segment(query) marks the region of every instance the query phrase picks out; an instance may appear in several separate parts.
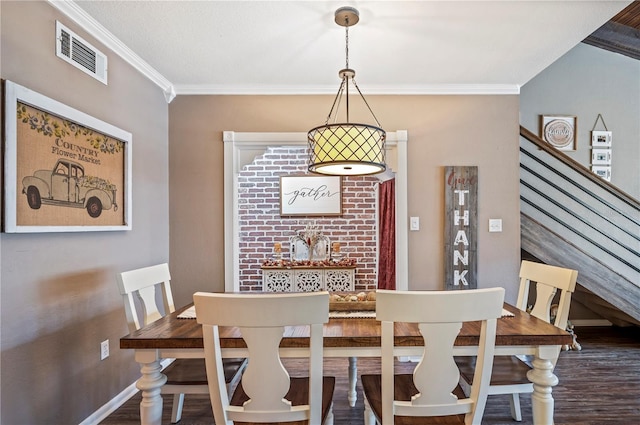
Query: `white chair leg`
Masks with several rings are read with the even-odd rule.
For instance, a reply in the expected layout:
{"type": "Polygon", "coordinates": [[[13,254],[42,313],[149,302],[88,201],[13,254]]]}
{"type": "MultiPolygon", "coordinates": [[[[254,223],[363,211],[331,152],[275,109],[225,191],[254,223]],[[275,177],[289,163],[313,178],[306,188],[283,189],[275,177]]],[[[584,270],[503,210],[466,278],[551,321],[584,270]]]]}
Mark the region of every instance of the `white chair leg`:
{"type": "Polygon", "coordinates": [[[327,416],[324,422],[324,425],[333,425],[334,423],[333,407],[333,403],[331,403],[327,416]]]}
{"type": "Polygon", "coordinates": [[[364,425],[376,425],[376,421],[375,416],[370,406],[366,397],[364,399],[364,425]]]}
{"type": "Polygon", "coordinates": [[[520,404],[519,395],[518,393],[512,393],[510,399],[510,406],[512,418],[516,421],[520,422],[522,419],[520,404]]]}
{"type": "Polygon", "coordinates": [[[182,410],[184,401],[184,393],[174,394],[173,397],[172,415],[171,419],[171,423],[178,423],[181,419],[182,410]]]}

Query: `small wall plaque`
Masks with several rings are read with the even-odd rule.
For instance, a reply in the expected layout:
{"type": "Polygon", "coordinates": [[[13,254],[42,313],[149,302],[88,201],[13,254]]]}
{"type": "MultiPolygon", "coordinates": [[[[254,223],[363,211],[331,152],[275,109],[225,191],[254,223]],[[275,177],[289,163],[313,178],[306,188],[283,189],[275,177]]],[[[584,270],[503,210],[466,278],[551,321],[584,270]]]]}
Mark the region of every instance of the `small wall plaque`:
{"type": "Polygon", "coordinates": [[[577,117],[569,115],[541,115],[541,138],[552,146],[559,150],[568,151],[575,151],[577,147],[577,139],[576,135],[577,123],[577,117]]]}

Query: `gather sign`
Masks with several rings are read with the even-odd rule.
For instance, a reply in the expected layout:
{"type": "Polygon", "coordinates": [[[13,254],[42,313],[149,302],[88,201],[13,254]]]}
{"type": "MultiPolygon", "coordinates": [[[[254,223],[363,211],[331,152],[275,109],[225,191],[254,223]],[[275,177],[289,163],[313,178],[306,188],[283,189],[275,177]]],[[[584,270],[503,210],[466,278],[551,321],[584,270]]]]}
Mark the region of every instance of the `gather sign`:
{"type": "Polygon", "coordinates": [[[342,181],[340,176],[296,175],[280,176],[280,216],[319,216],[342,215],[342,181]]]}

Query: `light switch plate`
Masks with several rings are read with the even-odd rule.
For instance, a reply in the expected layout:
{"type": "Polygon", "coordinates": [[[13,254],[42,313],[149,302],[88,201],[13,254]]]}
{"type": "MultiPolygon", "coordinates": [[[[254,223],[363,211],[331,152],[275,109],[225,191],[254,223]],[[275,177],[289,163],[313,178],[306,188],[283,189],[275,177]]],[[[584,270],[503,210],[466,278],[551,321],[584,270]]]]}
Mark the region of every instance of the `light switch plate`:
{"type": "Polygon", "coordinates": [[[489,232],[502,232],[502,220],[500,219],[489,219],[489,232]]]}
{"type": "Polygon", "coordinates": [[[100,359],[103,360],[109,357],[109,341],[108,339],[106,340],[101,342],[100,349],[101,353],[100,355],[100,359]]]}
{"type": "Polygon", "coordinates": [[[420,217],[410,217],[410,230],[413,231],[418,231],[420,227],[419,218],[420,217]]]}

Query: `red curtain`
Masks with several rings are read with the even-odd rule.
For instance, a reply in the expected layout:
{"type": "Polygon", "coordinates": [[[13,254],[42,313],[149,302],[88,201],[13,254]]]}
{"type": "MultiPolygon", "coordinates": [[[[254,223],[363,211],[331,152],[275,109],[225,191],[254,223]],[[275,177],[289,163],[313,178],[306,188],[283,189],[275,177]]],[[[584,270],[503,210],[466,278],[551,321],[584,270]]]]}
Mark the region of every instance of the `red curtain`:
{"type": "Polygon", "coordinates": [[[396,280],[395,273],[396,265],[395,214],[395,178],[381,183],[379,187],[379,255],[378,278],[378,289],[396,290],[396,280]]]}

